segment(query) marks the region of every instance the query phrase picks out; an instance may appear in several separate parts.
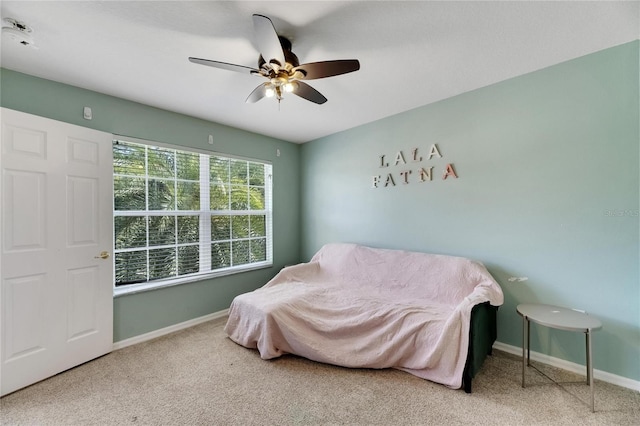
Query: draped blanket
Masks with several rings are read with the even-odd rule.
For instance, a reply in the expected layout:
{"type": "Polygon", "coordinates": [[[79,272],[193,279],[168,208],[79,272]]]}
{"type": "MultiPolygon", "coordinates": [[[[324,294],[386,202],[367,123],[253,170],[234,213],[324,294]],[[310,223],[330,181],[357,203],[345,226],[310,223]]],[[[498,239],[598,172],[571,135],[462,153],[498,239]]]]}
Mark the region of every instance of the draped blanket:
{"type": "Polygon", "coordinates": [[[309,262],[285,268],[263,287],[236,297],[231,305],[225,331],[233,341],[248,348],[257,348],[263,359],[271,359],[287,353],[294,354],[313,360],[347,367],[380,368],[397,368],[423,378],[455,388],[460,388],[468,350],[470,317],[473,306],[487,301],[496,307],[503,303],[502,289],[481,263],[464,258],[404,251],[371,248],[350,244],[327,244],[309,262]]]}

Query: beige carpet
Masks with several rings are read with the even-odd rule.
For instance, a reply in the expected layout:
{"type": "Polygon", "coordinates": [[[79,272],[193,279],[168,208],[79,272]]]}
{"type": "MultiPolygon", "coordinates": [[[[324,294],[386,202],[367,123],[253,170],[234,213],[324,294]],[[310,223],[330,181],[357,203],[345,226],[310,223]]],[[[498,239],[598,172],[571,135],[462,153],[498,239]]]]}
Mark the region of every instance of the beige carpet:
{"type": "MultiPolygon", "coordinates": [[[[292,356],[269,361],[261,360],[257,352],[236,345],[224,335],[224,319],[210,322],[148,342],[120,350],[0,399],[0,421],[2,425],[105,425],[134,424],[157,425],[447,425],[463,424],[590,425],[640,425],[640,393],[596,381],[596,413],[590,413],[588,385],[580,384],[557,385],[533,369],[528,370],[528,388],[521,388],[521,363],[518,357],[496,351],[486,362],[474,382],[474,393],[469,394],[426,381],[397,370],[371,370],[349,369],[320,364],[292,356]]],[[[584,378],[540,364],[540,369],[557,381],[576,381],[584,378]]]]}

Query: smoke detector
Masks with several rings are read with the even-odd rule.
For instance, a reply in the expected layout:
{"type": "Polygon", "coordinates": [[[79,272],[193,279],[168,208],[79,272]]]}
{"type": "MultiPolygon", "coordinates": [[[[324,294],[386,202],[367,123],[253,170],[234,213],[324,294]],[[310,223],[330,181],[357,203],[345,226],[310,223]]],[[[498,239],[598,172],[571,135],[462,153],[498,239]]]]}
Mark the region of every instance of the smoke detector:
{"type": "Polygon", "coordinates": [[[32,36],[33,30],[29,26],[22,22],[16,20],[12,18],[3,18],[2,36],[15,41],[20,44],[26,46],[34,46],[35,42],[32,36]]]}

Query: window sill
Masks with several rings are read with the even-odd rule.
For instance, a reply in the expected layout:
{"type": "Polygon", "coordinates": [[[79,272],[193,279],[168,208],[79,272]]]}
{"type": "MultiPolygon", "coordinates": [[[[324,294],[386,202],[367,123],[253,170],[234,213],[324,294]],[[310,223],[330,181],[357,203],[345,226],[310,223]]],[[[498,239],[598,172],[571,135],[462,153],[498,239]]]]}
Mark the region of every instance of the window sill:
{"type": "Polygon", "coordinates": [[[273,266],[273,262],[261,262],[245,267],[228,268],[195,275],[166,280],[127,285],[114,288],[114,298],[144,292],[200,281],[240,273],[269,268],[273,266]]]}

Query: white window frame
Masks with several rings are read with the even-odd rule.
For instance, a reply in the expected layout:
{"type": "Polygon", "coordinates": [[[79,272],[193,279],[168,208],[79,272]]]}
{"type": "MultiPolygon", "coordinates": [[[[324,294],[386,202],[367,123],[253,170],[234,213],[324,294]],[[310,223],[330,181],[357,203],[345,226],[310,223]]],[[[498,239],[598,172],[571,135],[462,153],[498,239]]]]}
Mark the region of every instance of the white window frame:
{"type": "MultiPolygon", "coordinates": [[[[112,256],[112,266],[114,273],[113,283],[114,297],[167,287],[250,271],[273,267],[273,240],[272,223],[273,219],[272,194],[273,169],[271,162],[263,160],[231,155],[189,147],[179,146],[114,134],[114,141],[120,141],[143,145],[171,149],[205,155],[209,157],[218,157],[264,164],[266,168],[265,173],[265,209],[240,211],[230,210],[210,210],[209,190],[202,190],[210,187],[209,163],[208,158],[206,162],[207,167],[203,167],[201,155],[200,180],[200,211],[184,210],[152,211],[128,210],[116,211],[113,206],[113,220],[118,216],[185,216],[196,215],[200,216],[200,263],[200,272],[176,277],[119,286],[115,286],[115,241],[114,245],[114,256],[112,256]],[[266,260],[264,261],[212,270],[204,270],[210,268],[211,254],[211,217],[217,215],[225,216],[244,215],[263,215],[265,219],[266,247],[266,260]]],[[[145,172],[144,178],[148,180],[148,171],[145,172]]],[[[170,246],[178,247],[182,244],[177,243],[170,246]]],[[[130,249],[119,249],[118,252],[126,251],[130,249]]],[[[153,246],[154,250],[164,246],[153,246]]],[[[129,250],[139,250],[139,247],[129,250]]],[[[150,247],[147,241],[147,248],[150,247]]]]}

